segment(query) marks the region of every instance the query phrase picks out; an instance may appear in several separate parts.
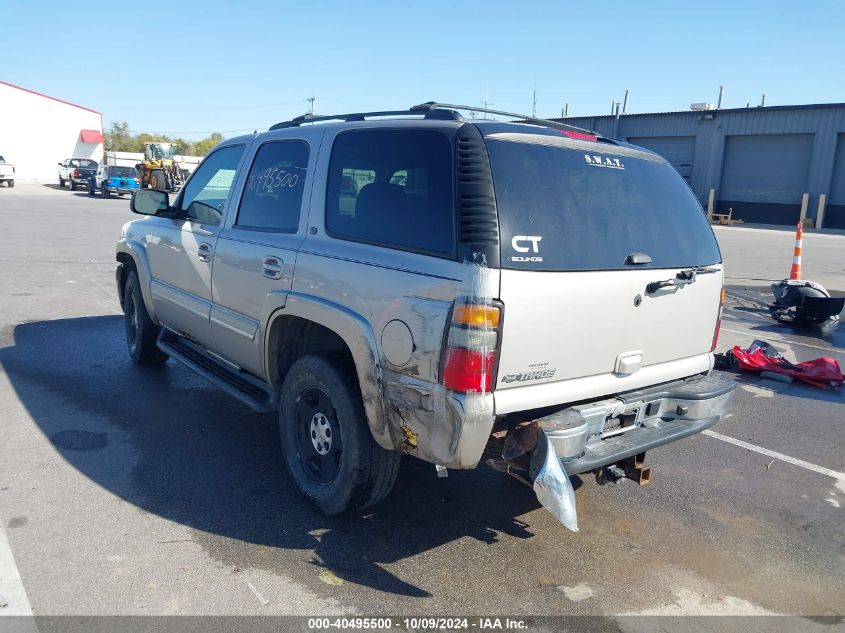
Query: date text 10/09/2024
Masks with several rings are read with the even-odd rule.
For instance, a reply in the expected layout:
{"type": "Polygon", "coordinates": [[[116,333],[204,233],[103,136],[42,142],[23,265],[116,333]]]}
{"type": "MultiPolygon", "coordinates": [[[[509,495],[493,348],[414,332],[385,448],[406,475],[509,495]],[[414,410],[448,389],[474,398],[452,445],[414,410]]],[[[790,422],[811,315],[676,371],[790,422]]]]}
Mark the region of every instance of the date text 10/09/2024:
{"type": "Polygon", "coordinates": [[[380,631],[393,629],[400,630],[427,631],[471,630],[482,631],[524,631],[528,629],[527,620],[516,618],[484,617],[469,618],[465,617],[403,617],[399,618],[383,617],[368,618],[364,617],[342,617],[338,618],[308,618],[308,629],[314,631],[337,629],[364,630],[380,631]]]}

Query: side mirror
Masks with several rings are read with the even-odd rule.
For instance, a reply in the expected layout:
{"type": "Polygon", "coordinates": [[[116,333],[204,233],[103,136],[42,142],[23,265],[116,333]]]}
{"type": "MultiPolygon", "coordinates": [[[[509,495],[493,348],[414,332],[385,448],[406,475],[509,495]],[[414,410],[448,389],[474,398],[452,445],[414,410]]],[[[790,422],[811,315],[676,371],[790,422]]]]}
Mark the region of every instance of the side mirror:
{"type": "Polygon", "coordinates": [[[64,165],[60,162],[58,162],[57,165],[61,167],[64,165]]]}
{"type": "Polygon", "coordinates": [[[169,193],[151,189],[140,189],[133,194],[130,203],[130,208],[132,212],[143,215],[163,215],[170,210],[169,197],[169,193]]]}

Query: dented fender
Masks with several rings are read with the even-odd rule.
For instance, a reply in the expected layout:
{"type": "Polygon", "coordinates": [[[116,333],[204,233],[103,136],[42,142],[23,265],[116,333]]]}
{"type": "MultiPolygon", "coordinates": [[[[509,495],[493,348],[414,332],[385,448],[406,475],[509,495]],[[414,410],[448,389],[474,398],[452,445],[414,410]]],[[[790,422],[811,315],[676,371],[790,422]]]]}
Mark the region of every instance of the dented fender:
{"type": "MultiPolygon", "coordinates": [[[[363,403],[369,426],[374,438],[380,446],[390,450],[398,449],[402,444],[394,441],[395,434],[391,434],[387,426],[382,399],[383,372],[378,357],[375,335],[367,320],[344,306],[324,299],[297,292],[290,292],[287,296],[283,308],[275,311],[264,329],[264,364],[270,356],[268,346],[274,320],[286,316],[294,316],[309,320],[335,332],[346,343],[352,354],[362,394],[363,403]]],[[[269,376],[269,368],[265,367],[265,371],[269,376]]]]}

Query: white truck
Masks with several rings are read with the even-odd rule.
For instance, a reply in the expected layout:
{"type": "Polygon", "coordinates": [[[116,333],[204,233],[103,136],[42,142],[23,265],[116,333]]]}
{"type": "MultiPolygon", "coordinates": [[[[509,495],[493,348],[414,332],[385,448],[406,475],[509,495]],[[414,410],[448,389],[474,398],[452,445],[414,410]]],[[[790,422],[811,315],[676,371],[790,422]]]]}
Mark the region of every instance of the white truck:
{"type": "Polygon", "coordinates": [[[15,183],[15,167],[11,164],[6,162],[5,158],[0,154],[0,184],[5,183],[7,187],[14,187],[15,183]]]}

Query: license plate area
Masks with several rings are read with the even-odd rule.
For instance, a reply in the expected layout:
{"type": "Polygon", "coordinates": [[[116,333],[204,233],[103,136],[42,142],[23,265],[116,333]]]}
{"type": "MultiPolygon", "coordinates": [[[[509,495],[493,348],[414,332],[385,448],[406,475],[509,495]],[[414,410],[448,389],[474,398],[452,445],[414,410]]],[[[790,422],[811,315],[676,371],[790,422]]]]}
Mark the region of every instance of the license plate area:
{"type": "Polygon", "coordinates": [[[642,406],[637,406],[626,409],[620,413],[606,417],[603,423],[601,437],[603,439],[626,433],[639,427],[642,421],[642,406]]]}

